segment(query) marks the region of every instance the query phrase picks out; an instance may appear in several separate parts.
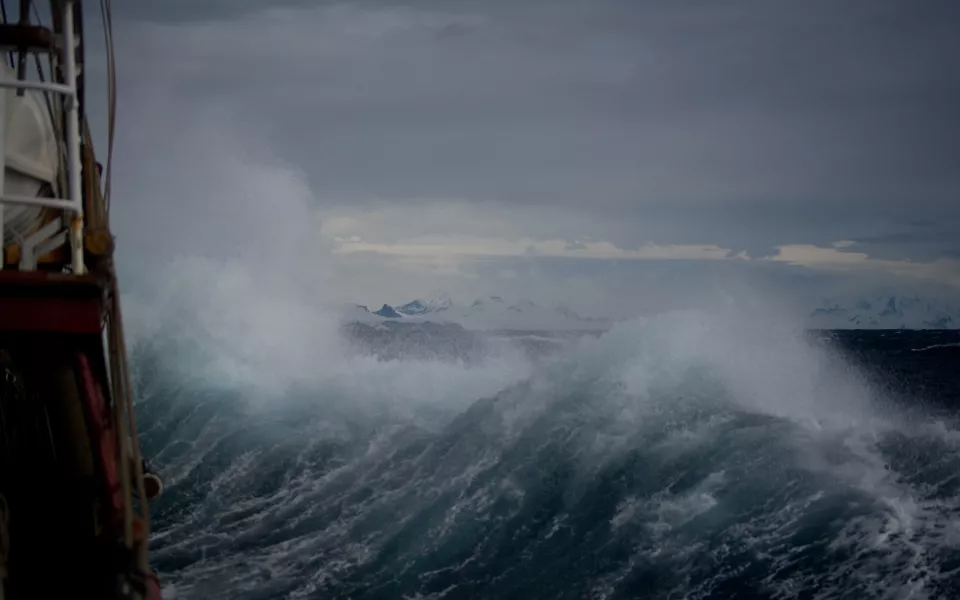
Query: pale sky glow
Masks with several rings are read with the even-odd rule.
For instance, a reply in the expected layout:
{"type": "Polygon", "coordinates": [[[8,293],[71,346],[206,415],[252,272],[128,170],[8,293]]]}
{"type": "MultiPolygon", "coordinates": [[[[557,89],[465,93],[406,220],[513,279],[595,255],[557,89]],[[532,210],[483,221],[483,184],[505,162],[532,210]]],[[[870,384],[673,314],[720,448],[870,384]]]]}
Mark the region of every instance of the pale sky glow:
{"type": "Polygon", "coordinates": [[[372,252],[388,255],[430,257],[449,255],[480,257],[496,256],[505,257],[531,256],[588,259],[657,260],[722,260],[730,257],[730,250],[712,246],[646,244],[637,250],[626,250],[618,248],[608,242],[549,240],[536,240],[525,238],[515,241],[492,238],[472,238],[468,236],[446,237],[436,236],[432,238],[409,240],[396,244],[383,244],[367,243],[360,240],[341,240],[335,251],[339,253],[372,252]]]}
{"type": "Polygon", "coordinates": [[[614,246],[608,242],[569,242],[562,240],[534,240],[527,238],[514,241],[492,238],[477,238],[469,236],[448,237],[438,236],[407,240],[394,244],[365,243],[357,235],[347,239],[334,237],[336,254],[369,253],[407,258],[409,264],[434,264],[482,259],[486,257],[544,257],[603,260],[677,260],[708,261],[713,260],[746,261],[756,260],[785,263],[810,269],[849,273],[858,269],[887,275],[942,283],[960,288],[960,261],[945,259],[926,262],[874,259],[867,254],[845,249],[855,246],[850,242],[838,242],[827,248],[803,244],[778,246],[776,254],[753,259],[744,253],[734,254],[732,250],[713,246],[647,244],[636,250],[625,250],[614,246]]]}
{"type": "MultiPolygon", "coordinates": [[[[426,0],[256,3],[251,1],[175,0],[115,6],[119,92],[114,224],[128,269],[169,260],[171,254],[283,266],[300,278],[316,278],[323,294],[339,301],[396,302],[442,289],[458,294],[526,295],[586,310],[629,310],[644,304],[654,284],[662,306],[727,282],[810,297],[882,286],[956,294],[960,283],[960,40],[960,4],[933,0],[919,10],[912,2],[745,0],[720,3],[671,3],[625,0],[426,0]]],[[[101,102],[103,70],[91,49],[90,106],[101,102]]],[[[94,129],[103,133],[103,115],[93,114],[94,129]]]]}
{"type": "MultiPolygon", "coordinates": [[[[960,260],[948,259],[940,259],[924,262],[905,260],[886,260],[871,258],[868,254],[857,252],[853,249],[849,251],[841,250],[836,247],[826,248],[807,245],[786,245],[778,248],[777,254],[763,259],[814,269],[838,271],[848,273],[864,270],[889,276],[923,280],[929,282],[937,282],[960,289],[960,260]]],[[[841,248],[849,248],[851,244],[839,242],[841,248]]]]}

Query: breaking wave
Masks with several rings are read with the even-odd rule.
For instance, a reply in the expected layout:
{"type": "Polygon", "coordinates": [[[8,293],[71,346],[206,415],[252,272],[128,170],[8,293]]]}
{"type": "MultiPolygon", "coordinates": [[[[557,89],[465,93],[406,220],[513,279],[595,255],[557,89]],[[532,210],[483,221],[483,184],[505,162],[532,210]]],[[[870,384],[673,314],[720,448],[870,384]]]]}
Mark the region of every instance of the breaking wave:
{"type": "Polygon", "coordinates": [[[918,352],[924,352],[948,348],[960,348],[960,343],[945,343],[943,344],[935,344],[931,345],[921,348],[914,349],[911,351],[918,352]]]}
{"type": "Polygon", "coordinates": [[[960,432],[952,416],[934,416],[881,388],[833,347],[783,323],[700,312],[677,312],[619,325],[599,338],[582,338],[543,363],[507,351],[474,364],[437,360],[382,360],[346,352],[335,320],[304,306],[257,303],[257,288],[238,274],[221,291],[226,298],[241,294],[262,311],[220,314],[216,293],[189,311],[141,312],[133,350],[142,444],[169,484],[154,513],[153,559],[172,598],[825,598],[940,598],[960,594],[960,432]]]}

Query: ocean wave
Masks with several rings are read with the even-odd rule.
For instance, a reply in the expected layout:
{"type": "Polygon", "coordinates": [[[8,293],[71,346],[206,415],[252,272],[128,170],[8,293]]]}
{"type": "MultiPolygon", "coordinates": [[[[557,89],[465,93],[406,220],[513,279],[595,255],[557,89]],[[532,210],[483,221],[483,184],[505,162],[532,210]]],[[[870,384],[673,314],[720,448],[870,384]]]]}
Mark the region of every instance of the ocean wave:
{"type": "MultiPolygon", "coordinates": [[[[954,565],[960,560],[960,435],[955,423],[909,414],[834,351],[786,325],[697,312],[677,312],[619,325],[599,338],[580,339],[536,366],[511,357],[468,365],[438,360],[386,360],[332,352],[310,352],[294,369],[260,373],[278,363],[272,354],[220,348],[217,335],[193,347],[176,335],[142,337],[135,354],[144,444],[171,484],[156,509],[153,555],[171,596],[179,598],[448,598],[819,597],[936,598],[958,592],[954,565]],[[222,367],[217,352],[243,357],[244,377],[222,367]]],[[[315,343],[334,348],[336,334],[315,343]]]]}
{"type": "Polygon", "coordinates": [[[949,348],[960,348],[960,343],[945,343],[941,344],[936,344],[914,349],[911,351],[918,352],[924,352],[934,350],[949,348]]]}

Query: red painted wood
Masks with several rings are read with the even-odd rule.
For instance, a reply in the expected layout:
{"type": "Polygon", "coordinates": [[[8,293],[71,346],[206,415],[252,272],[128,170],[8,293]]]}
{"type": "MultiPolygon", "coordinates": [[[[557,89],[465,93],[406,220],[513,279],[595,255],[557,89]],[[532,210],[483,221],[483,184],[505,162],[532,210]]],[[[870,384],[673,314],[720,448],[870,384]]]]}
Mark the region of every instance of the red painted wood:
{"type": "Polygon", "coordinates": [[[57,332],[71,334],[100,334],[102,327],[101,303],[96,300],[73,301],[58,299],[40,299],[0,297],[0,331],[33,332],[57,332]]]}
{"type": "Polygon", "coordinates": [[[0,271],[0,332],[35,332],[77,334],[99,334],[102,330],[104,299],[103,288],[94,277],[40,272],[0,271]]]}
{"type": "Polygon", "coordinates": [[[123,506],[123,498],[118,467],[118,457],[116,436],[113,430],[109,410],[100,386],[93,373],[87,356],[81,353],[77,355],[77,373],[80,386],[80,393],[88,417],[91,430],[91,440],[96,449],[96,455],[102,480],[102,493],[107,502],[108,514],[105,521],[109,523],[122,518],[123,506]]]}
{"type": "Polygon", "coordinates": [[[148,577],[146,582],[147,590],[147,600],[162,600],[161,588],[158,577],[155,573],[151,573],[148,577]]]}
{"type": "Polygon", "coordinates": [[[76,293],[93,293],[89,291],[99,287],[99,283],[96,277],[92,275],[75,275],[67,273],[40,271],[29,271],[1,270],[0,275],[0,289],[11,288],[59,287],[72,290],[76,293]]]}
{"type": "MultiPolygon", "coordinates": [[[[105,509],[104,521],[113,524],[120,524],[123,520],[123,496],[118,467],[117,442],[109,408],[91,367],[88,357],[80,352],[76,358],[81,397],[89,417],[92,439],[98,451],[96,456],[102,476],[102,492],[108,501],[105,509]]],[[[162,600],[162,590],[156,572],[145,573],[146,600],[162,600]]]]}

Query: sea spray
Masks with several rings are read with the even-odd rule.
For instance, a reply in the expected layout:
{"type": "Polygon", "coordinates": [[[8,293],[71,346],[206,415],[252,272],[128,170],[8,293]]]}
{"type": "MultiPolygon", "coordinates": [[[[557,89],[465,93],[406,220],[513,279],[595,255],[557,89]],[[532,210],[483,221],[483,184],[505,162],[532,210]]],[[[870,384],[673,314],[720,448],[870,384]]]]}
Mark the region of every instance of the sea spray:
{"type": "MultiPolygon", "coordinates": [[[[443,361],[389,360],[345,355],[318,362],[312,370],[273,371],[293,379],[283,386],[250,386],[271,363],[250,360],[246,378],[226,379],[216,368],[185,385],[173,370],[147,369],[139,384],[153,392],[141,403],[147,444],[175,481],[156,509],[158,565],[181,597],[417,597],[508,598],[729,596],[796,597],[804,595],[936,598],[954,589],[952,565],[958,560],[957,491],[951,483],[960,461],[954,426],[874,405],[884,395],[835,351],[785,324],[746,322],[729,313],[679,312],[620,325],[598,339],[583,339],[536,368],[497,361],[467,367],[443,361]]],[[[176,362],[178,353],[151,353],[164,344],[162,333],[142,340],[138,364],[176,362]]]]}

